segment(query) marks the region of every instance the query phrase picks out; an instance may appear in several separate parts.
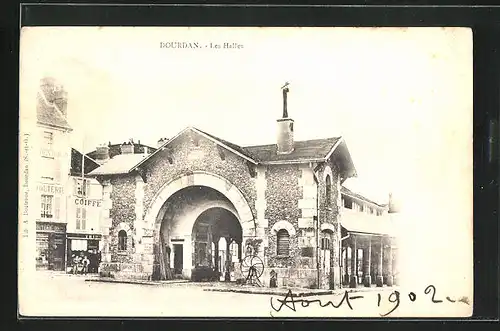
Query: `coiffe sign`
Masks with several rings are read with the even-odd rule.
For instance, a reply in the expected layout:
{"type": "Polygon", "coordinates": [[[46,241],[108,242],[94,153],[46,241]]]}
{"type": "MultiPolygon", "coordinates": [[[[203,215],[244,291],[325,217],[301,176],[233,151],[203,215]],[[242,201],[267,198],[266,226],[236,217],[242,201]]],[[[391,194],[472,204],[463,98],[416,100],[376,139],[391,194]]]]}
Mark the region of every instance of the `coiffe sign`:
{"type": "Polygon", "coordinates": [[[100,200],[90,200],[82,198],[77,198],[74,200],[76,205],[88,206],[93,207],[100,207],[102,201],[100,200]]]}

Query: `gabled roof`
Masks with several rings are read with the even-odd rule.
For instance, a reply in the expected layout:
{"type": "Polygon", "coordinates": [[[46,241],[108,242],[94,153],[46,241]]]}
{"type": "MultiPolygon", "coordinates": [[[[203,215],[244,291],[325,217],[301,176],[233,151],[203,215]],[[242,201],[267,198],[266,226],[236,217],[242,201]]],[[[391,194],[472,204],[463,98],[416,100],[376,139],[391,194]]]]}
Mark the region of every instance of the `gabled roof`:
{"type": "Polygon", "coordinates": [[[365,201],[369,203],[373,204],[380,207],[385,207],[388,205],[384,204],[381,204],[373,201],[358,193],[352,191],[348,189],[344,186],[342,186],[341,189],[341,194],[344,194],[360,200],[365,201]]]}
{"type": "Polygon", "coordinates": [[[153,157],[157,153],[164,149],[175,140],[187,131],[191,131],[201,135],[214,142],[218,145],[242,157],[248,161],[257,164],[255,160],[246,154],[244,150],[243,150],[237,145],[228,142],[224,140],[214,136],[206,133],[200,130],[193,127],[187,127],[171,139],[166,142],[162,145],[154,152],[148,155],[148,157],[143,160],[136,165],[132,170],[133,170],[139,166],[147,160],[153,157]]]}
{"type": "Polygon", "coordinates": [[[200,135],[212,141],[223,148],[224,148],[254,164],[283,164],[296,163],[319,162],[328,160],[333,153],[338,151],[340,164],[346,170],[347,176],[356,176],[356,171],[344,141],[341,137],[300,141],[294,142],[294,152],[287,154],[276,154],[277,149],[276,144],[242,147],[193,127],[187,127],[171,139],[167,141],[159,147],[152,153],[148,155],[140,154],[130,154],[133,155],[142,155],[137,160],[136,165],[132,164],[133,158],[116,158],[121,155],[114,156],[106,163],[98,169],[92,172],[90,175],[105,174],[118,174],[130,172],[134,170],[153,157],[186,132],[190,131],[200,135]]]}
{"type": "Polygon", "coordinates": [[[37,95],[37,123],[53,127],[61,128],[67,130],[72,130],[69,124],[61,112],[55,104],[51,104],[46,98],[43,93],[44,92],[39,91],[37,95]]]}
{"type": "Polygon", "coordinates": [[[272,162],[280,163],[281,161],[302,162],[304,161],[309,162],[324,161],[330,152],[342,139],[341,137],[333,137],[335,138],[316,139],[312,140],[296,141],[294,143],[294,150],[288,154],[277,154],[277,145],[273,144],[243,147],[244,149],[258,161],[264,163],[274,163],[272,162]]]}
{"type": "MultiPolygon", "coordinates": [[[[71,148],[71,160],[70,175],[73,176],[81,176],[82,166],[82,157],[83,157],[82,153],[77,150],[73,148],[71,148]]],[[[87,174],[99,167],[99,165],[96,161],[89,157],[90,156],[85,155],[84,174],[87,174]]]]}
{"type": "Polygon", "coordinates": [[[125,174],[131,172],[136,166],[138,164],[149,156],[144,154],[121,154],[115,156],[105,163],[99,167],[88,174],[89,176],[108,175],[125,174]]]}

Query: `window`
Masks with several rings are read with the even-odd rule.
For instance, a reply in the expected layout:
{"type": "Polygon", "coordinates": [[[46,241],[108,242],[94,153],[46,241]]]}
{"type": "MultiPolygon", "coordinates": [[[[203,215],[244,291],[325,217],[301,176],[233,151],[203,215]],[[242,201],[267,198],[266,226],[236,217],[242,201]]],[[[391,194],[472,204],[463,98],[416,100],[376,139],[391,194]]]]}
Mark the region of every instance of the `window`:
{"type": "Polygon", "coordinates": [[[328,206],[331,204],[331,193],[332,195],[331,189],[332,183],[331,185],[331,180],[330,175],[327,175],[326,180],[326,202],[328,206]]]}
{"type": "Polygon", "coordinates": [[[353,208],[353,204],[351,199],[347,197],[345,197],[344,200],[344,204],[343,204],[345,208],[351,209],[353,208]]]}
{"type": "Polygon", "coordinates": [[[321,238],[321,249],[324,250],[330,250],[331,248],[331,243],[329,238],[321,238]]]}
{"type": "Polygon", "coordinates": [[[287,230],[283,229],[282,229],[277,232],[277,255],[284,256],[288,256],[289,254],[289,234],[287,230]]]}
{"type": "Polygon", "coordinates": [[[118,250],[121,251],[125,251],[127,248],[127,234],[125,230],[120,230],[118,234],[118,250]]]}
{"type": "Polygon", "coordinates": [[[75,182],[74,186],[75,190],[74,194],[77,196],[83,197],[87,197],[89,193],[90,183],[88,179],[76,178],[75,177],[75,182]]]}
{"type": "Polygon", "coordinates": [[[53,146],[53,133],[51,132],[44,131],[43,134],[43,143],[46,149],[51,150],[52,150],[53,146]]]}
{"type": "Polygon", "coordinates": [[[77,207],[76,212],[76,229],[79,230],[85,230],[86,228],[86,209],[83,207],[77,207]]]}
{"type": "Polygon", "coordinates": [[[52,213],[53,205],[53,198],[55,198],[51,195],[42,195],[41,198],[41,217],[44,218],[51,218],[53,217],[52,213]]]}

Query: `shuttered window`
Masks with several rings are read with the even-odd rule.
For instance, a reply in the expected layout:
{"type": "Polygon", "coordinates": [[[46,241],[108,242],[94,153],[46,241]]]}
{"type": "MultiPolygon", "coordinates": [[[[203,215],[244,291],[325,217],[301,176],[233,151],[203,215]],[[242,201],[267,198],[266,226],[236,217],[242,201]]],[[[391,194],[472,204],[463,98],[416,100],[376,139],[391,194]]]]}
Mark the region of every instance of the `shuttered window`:
{"type": "Polygon", "coordinates": [[[121,251],[125,251],[127,248],[127,235],[126,231],[122,230],[120,230],[118,234],[118,250],[121,251]]]}
{"type": "Polygon", "coordinates": [[[290,243],[289,236],[289,232],[284,229],[282,229],[278,231],[277,236],[277,255],[286,256],[290,255],[289,254],[289,241],[290,243]]]}
{"type": "Polygon", "coordinates": [[[321,249],[324,250],[329,250],[331,249],[331,245],[330,240],[329,238],[321,238],[321,249]]]}

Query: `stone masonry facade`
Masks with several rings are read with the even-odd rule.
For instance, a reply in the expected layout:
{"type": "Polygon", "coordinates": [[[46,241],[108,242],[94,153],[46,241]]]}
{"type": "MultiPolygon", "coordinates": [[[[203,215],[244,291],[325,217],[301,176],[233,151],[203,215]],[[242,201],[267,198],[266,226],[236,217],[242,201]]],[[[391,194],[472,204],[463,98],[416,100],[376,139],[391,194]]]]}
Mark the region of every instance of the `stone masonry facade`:
{"type": "MultiPolygon", "coordinates": [[[[277,272],[278,286],[318,287],[318,277],[321,287],[329,287],[328,273],[318,271],[318,247],[315,222],[319,222],[320,227],[331,231],[332,247],[331,262],[332,270],[339,270],[339,233],[340,182],[337,166],[331,162],[322,164],[256,165],[199,134],[192,131],[186,131],[133,172],[121,175],[111,175],[101,179],[103,195],[102,228],[107,235],[103,236],[104,247],[101,271],[112,274],[116,277],[151,278],[157,262],[159,224],[150,224],[145,218],[163,188],[176,179],[197,172],[202,172],[223,178],[237,188],[248,205],[255,226],[254,233],[243,233],[243,238],[262,238],[262,250],[256,253],[265,261],[265,271],[260,280],[268,287],[271,269],[277,272]],[[287,229],[289,236],[289,256],[277,256],[276,234],[279,229],[287,229]],[[127,231],[127,251],[117,251],[119,230],[127,231]],[[326,198],[326,176],[330,176],[330,199],[326,198]]],[[[336,287],[341,282],[337,271],[333,276],[333,283],[336,287]]]]}

